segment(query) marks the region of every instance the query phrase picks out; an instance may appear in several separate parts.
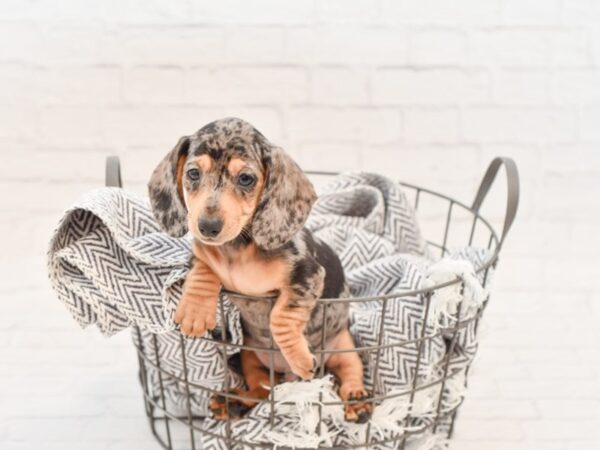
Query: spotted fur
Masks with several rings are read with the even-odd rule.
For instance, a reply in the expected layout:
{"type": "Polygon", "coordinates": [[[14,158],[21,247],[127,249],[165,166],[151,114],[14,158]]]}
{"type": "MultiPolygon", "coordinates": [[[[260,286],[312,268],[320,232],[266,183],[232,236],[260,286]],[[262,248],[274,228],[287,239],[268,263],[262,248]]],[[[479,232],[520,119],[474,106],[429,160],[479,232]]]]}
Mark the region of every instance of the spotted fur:
{"type": "Polygon", "coordinates": [[[272,146],[268,146],[262,159],[267,167],[267,178],[262,198],[255,213],[252,225],[252,234],[256,244],[265,249],[274,249],[289,241],[302,227],[307,218],[316,197],[313,186],[294,161],[280,148],[272,146]]]}
{"type": "MultiPolygon", "coordinates": [[[[305,334],[311,348],[320,348],[323,339],[328,342],[347,326],[348,310],[347,303],[331,303],[326,307],[324,302],[316,302],[320,298],[336,298],[349,295],[342,267],[338,257],[328,245],[314,237],[308,229],[304,229],[276,252],[291,266],[289,283],[294,295],[290,307],[305,308],[310,311],[310,319],[307,324],[305,334]],[[325,322],[325,334],[321,331],[325,322]]],[[[266,302],[260,302],[242,297],[232,296],[231,300],[239,308],[244,332],[259,346],[270,346],[270,313],[272,306],[266,302]]]]}
{"type": "Polygon", "coordinates": [[[181,237],[187,232],[186,221],[187,212],[185,207],[180,185],[182,164],[184,159],[188,157],[190,145],[190,138],[186,136],[179,139],[177,144],[165,157],[157,166],[152,175],[148,186],[149,190],[149,197],[155,218],[165,231],[171,235],[177,237],[181,237]]]}

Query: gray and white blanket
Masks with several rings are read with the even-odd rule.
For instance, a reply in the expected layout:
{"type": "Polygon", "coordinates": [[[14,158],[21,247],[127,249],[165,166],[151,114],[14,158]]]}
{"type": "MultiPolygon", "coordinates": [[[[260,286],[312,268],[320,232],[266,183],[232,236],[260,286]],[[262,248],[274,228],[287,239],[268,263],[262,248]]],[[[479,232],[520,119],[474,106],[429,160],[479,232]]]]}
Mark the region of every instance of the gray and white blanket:
{"type": "MultiPolygon", "coordinates": [[[[467,247],[454,250],[439,262],[429,257],[413,210],[400,186],[378,175],[359,173],[336,176],[320,194],[306,226],[330,245],[340,256],[353,297],[408,292],[462,276],[464,289],[453,286],[440,290],[432,297],[427,321],[425,298],[420,295],[409,295],[388,300],[351,303],[350,325],[357,347],[384,345],[384,350],[364,355],[366,385],[380,394],[399,394],[376,407],[371,423],[370,439],[381,441],[424,426],[441,416],[436,435],[430,429],[411,438],[412,448],[433,448],[442,441],[441,435],[449,419],[443,415],[462,401],[466,369],[478,348],[474,322],[458,331],[455,345],[448,345],[451,335],[445,331],[453,322],[460,302],[463,319],[478,312],[487,296],[480,283],[482,275],[473,272],[491,257],[489,250],[467,247]],[[452,376],[444,386],[440,401],[440,383],[424,388],[440,377],[445,358],[450,360],[449,372],[452,376]],[[414,386],[421,387],[409,411],[409,395],[401,395],[414,386]],[[424,341],[420,361],[417,366],[419,339],[424,334],[435,338],[424,341]],[[378,373],[373,372],[376,357],[380,359],[378,373]]],[[[143,348],[149,361],[159,360],[162,368],[175,376],[160,376],[151,363],[147,365],[149,389],[156,394],[161,383],[171,408],[186,408],[188,400],[195,415],[208,415],[209,392],[193,385],[219,390],[243,385],[243,380],[225,359],[220,347],[210,340],[182,338],[173,321],[174,313],[189,266],[191,251],[191,237],[173,238],[162,232],[153,217],[147,200],[117,188],[103,188],[88,193],[64,214],[51,240],[48,258],[50,280],[59,298],[82,327],[95,324],[104,335],[111,335],[133,325],[133,339],[143,348]],[[189,396],[184,381],[184,361],[188,368],[189,396]]],[[[331,379],[327,378],[307,383],[284,383],[272,392],[277,407],[273,427],[270,423],[270,406],[268,400],[255,408],[244,418],[231,423],[231,436],[249,442],[268,442],[280,445],[311,447],[322,445],[344,446],[364,442],[366,425],[345,424],[341,406],[322,408],[325,426],[317,433],[315,415],[319,397],[339,400],[332,388],[331,379]]],[[[242,331],[237,311],[224,294],[218,322],[227,328],[220,333],[236,344],[242,344],[242,331]]],[[[211,432],[198,437],[203,448],[224,448],[225,425],[208,418],[197,426],[211,432]]],[[[397,448],[398,442],[392,441],[373,448],[397,448]]],[[[235,359],[236,350],[228,350],[227,359],[235,359]]]]}

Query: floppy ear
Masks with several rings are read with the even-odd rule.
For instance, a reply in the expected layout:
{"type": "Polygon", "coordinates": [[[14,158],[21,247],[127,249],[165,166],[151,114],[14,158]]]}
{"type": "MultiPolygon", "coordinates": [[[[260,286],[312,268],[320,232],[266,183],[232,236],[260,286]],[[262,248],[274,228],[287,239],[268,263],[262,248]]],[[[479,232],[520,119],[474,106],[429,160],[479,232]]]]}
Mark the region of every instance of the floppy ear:
{"type": "Polygon", "coordinates": [[[268,250],[277,249],[290,240],[303,226],[316,199],[316,194],[313,186],[296,163],[280,148],[270,147],[264,159],[267,172],[267,177],[262,195],[252,221],[252,236],[258,247],[268,250]]]}
{"type": "Polygon", "coordinates": [[[154,216],[162,228],[169,234],[175,237],[181,237],[188,231],[187,226],[187,211],[184,203],[181,183],[182,177],[183,165],[188,154],[189,150],[190,142],[188,137],[182,137],[175,146],[158,165],[154,171],[148,184],[149,196],[151,206],[154,216]]]}

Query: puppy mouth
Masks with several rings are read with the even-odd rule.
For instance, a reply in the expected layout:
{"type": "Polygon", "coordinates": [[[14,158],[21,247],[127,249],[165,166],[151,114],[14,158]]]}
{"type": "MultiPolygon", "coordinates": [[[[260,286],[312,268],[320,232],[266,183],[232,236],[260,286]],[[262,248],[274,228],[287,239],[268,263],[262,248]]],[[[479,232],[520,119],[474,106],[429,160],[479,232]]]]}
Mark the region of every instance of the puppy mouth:
{"type": "Polygon", "coordinates": [[[224,244],[220,239],[214,238],[202,236],[203,237],[198,237],[198,240],[202,243],[206,245],[217,246],[224,244]]]}
{"type": "Polygon", "coordinates": [[[221,246],[233,240],[237,237],[239,233],[232,236],[230,235],[232,234],[225,231],[216,236],[212,237],[203,235],[200,233],[197,234],[196,238],[203,244],[211,246],[221,246]]]}

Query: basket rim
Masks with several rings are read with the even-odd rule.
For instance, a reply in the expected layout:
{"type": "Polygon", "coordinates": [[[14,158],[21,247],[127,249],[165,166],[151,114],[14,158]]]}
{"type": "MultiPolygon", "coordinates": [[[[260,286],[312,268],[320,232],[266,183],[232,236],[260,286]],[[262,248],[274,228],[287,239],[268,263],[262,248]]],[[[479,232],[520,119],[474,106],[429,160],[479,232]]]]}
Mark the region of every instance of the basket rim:
{"type": "MultiPolygon", "coordinates": [[[[351,349],[335,350],[325,350],[313,349],[312,351],[317,355],[321,355],[352,352],[368,352],[384,348],[402,347],[423,342],[435,338],[444,336],[448,331],[465,328],[471,323],[480,319],[483,314],[483,308],[480,308],[477,312],[464,319],[460,320],[450,327],[441,327],[434,333],[409,340],[405,340],[400,343],[394,343],[382,345],[376,345],[359,347],[355,347],[351,349]]],[[[264,353],[277,353],[280,349],[273,347],[265,347],[253,345],[240,344],[219,338],[202,336],[190,337],[185,336],[185,340],[198,340],[210,342],[225,346],[229,349],[242,350],[247,350],[264,353]]],[[[144,356],[148,363],[167,375],[174,376],[161,368],[144,356]]],[[[199,385],[189,382],[193,387],[213,392],[209,389],[199,385]]],[[[224,396],[236,399],[240,399],[240,397],[234,394],[223,394],[224,396]]],[[[144,352],[142,347],[135,341],[134,345],[138,351],[144,352]]],[[[178,327],[172,331],[178,330],[178,327]]],[[[178,381],[185,381],[181,379],[178,381]]]]}

